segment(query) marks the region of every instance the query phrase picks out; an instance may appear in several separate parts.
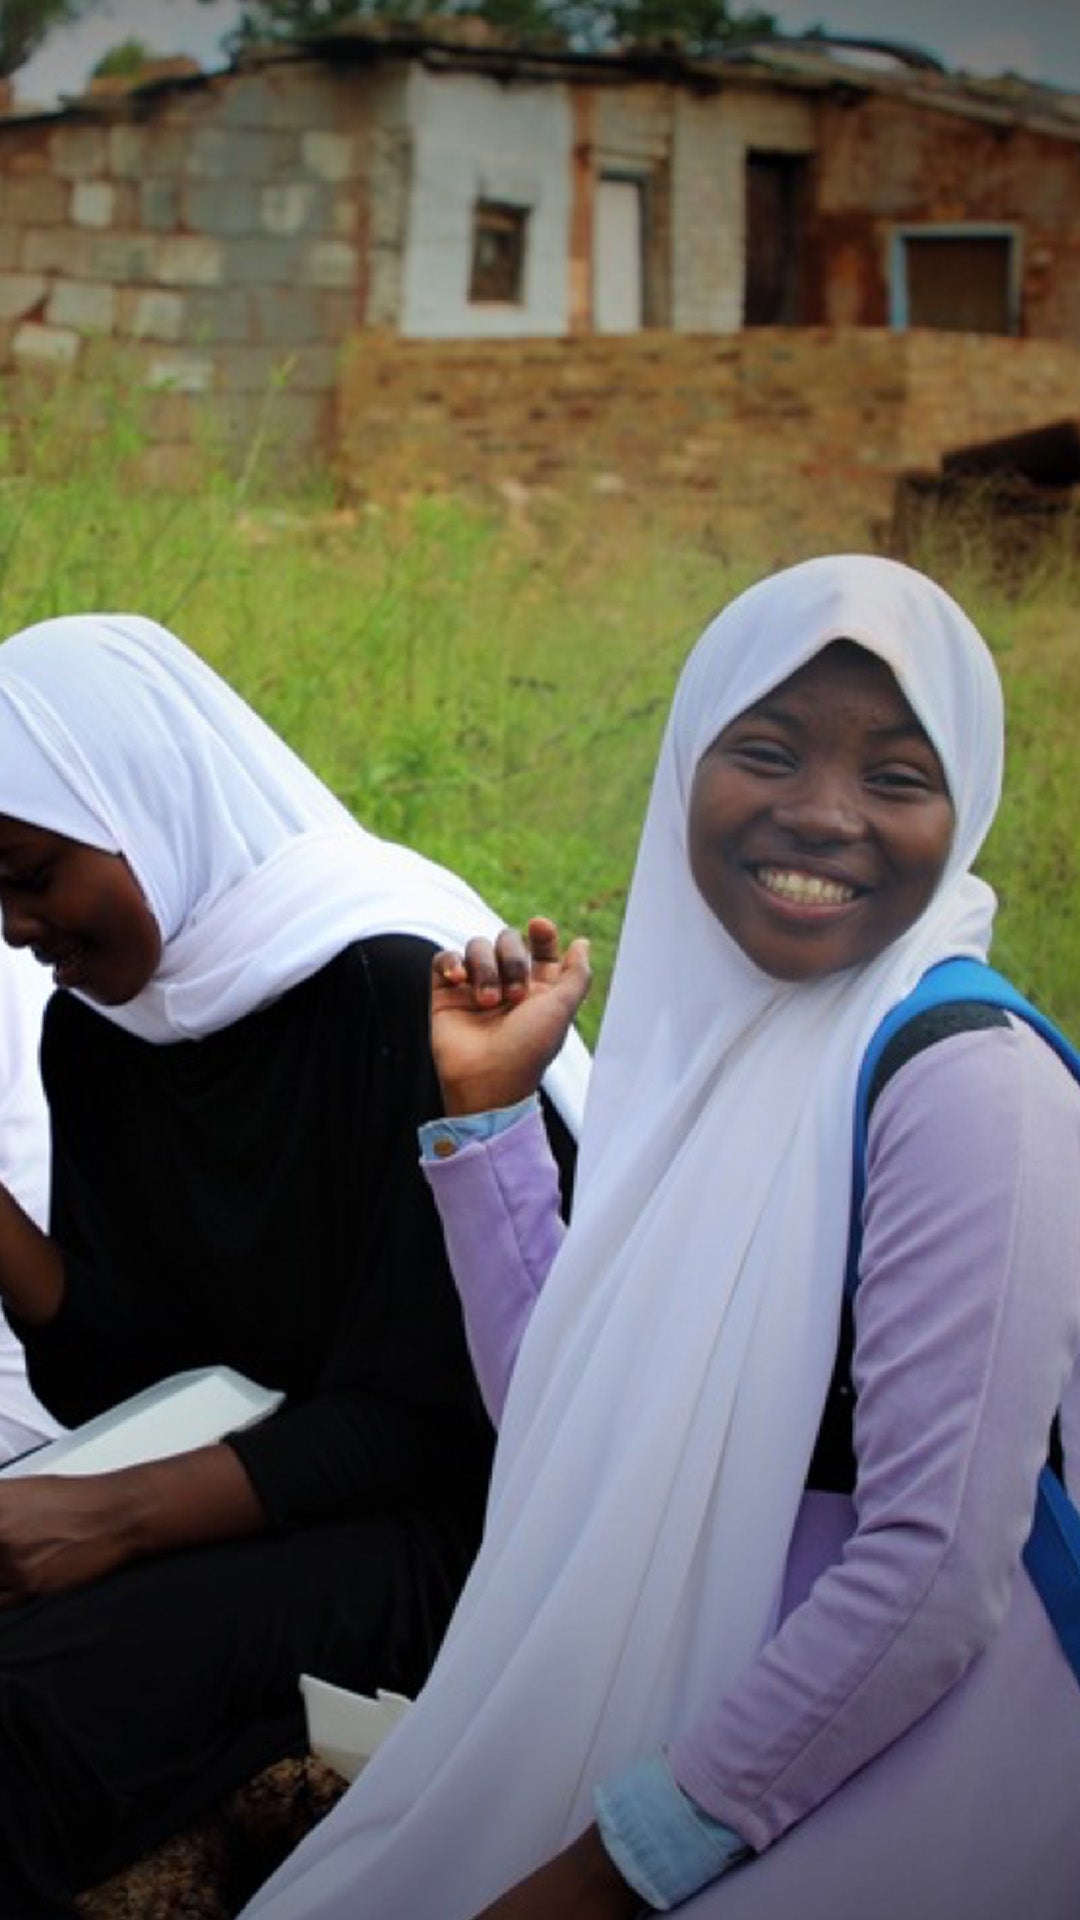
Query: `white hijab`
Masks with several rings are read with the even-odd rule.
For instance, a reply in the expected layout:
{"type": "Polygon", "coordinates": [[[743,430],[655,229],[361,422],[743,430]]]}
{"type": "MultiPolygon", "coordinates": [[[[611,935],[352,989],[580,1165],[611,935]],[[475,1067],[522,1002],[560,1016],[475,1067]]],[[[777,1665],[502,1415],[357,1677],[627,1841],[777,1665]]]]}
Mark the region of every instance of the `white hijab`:
{"type": "MultiPolygon", "coordinates": [[[[0,812],[111,853],[124,855],[163,937],[161,963],[148,985],[125,1005],[94,1008],[113,1023],[155,1044],[203,1037],[276,998],[321,967],[353,940],[386,932],[408,933],[457,947],[472,933],[497,931],[498,919],[461,879],[433,861],[364,831],[322,783],[232,689],[172,634],[142,616],[109,614],[51,619],[17,633],[0,646],[0,812]]],[[[584,1097],[588,1055],[574,1034],[545,1084],[575,1131],[584,1097]]]]}
{"type": "Polygon", "coordinates": [[[995,901],[969,868],[997,806],[1002,757],[1001,693],[989,654],[964,613],[931,581],[887,559],[844,557],[813,560],[754,586],[710,625],[684,669],[661,750],[589,1097],[573,1223],[522,1346],[500,1436],[485,1540],[428,1687],[348,1795],[247,1909],[256,1920],[465,1920],[588,1824],[593,1783],[672,1737],[737,1679],[775,1628],[785,1560],[834,1355],[849,1211],[853,1094],[859,1062],[873,1027],[931,963],[951,954],[985,955],[995,901]],[[916,925],[868,965],[807,984],[783,985],[757,971],[705,907],[688,873],[685,839],[689,786],[698,759],[728,722],[838,637],[857,640],[889,665],[940,754],[956,812],[955,838],[939,889],[916,925]]]}

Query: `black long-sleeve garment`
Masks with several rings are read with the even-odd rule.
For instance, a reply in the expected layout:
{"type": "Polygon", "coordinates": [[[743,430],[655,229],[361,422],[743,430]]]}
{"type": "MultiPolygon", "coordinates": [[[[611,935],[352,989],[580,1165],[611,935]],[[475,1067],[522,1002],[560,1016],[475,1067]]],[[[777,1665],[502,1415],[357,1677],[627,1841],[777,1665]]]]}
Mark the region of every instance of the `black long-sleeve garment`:
{"type": "Polygon", "coordinates": [[[202,1040],[161,1047],[133,1038],[69,995],[55,995],[46,1017],[42,1061],[54,1140],[52,1230],[66,1258],[64,1307],[49,1328],[23,1328],[34,1389],[60,1420],[73,1424],[181,1368],[224,1362],[289,1395],[288,1409],[234,1442],[272,1520],[283,1526],[357,1515],[408,1499],[429,1505],[435,1492],[474,1514],[488,1463],[488,1435],[481,1421],[435,1211],[417,1167],[416,1125],[440,1109],[427,1037],[430,946],[404,937],[387,936],[354,945],[270,1007],[202,1040]]]}
{"type": "MultiPolygon", "coordinates": [[[[491,1449],[433,1203],[417,1166],[416,1125],[440,1110],[427,1033],[431,945],[407,936],[359,941],[272,1005],[203,1040],[157,1047],[131,1037],[70,995],[55,995],[46,1017],[41,1061],[54,1129],[52,1229],[65,1257],[66,1290],[59,1316],[46,1328],[22,1327],[34,1389],[62,1421],[77,1422],[173,1371],[223,1362],[287,1394],[282,1410],[232,1440],[272,1523],[266,1535],[149,1561],[69,1594],[0,1615],[0,1912],[7,1859],[20,1914],[47,1913],[303,1738],[296,1676],[303,1667],[347,1686],[416,1689],[430,1664],[478,1539],[491,1449]]],[[[565,1164],[571,1156],[564,1130],[549,1121],[565,1164]]]]}

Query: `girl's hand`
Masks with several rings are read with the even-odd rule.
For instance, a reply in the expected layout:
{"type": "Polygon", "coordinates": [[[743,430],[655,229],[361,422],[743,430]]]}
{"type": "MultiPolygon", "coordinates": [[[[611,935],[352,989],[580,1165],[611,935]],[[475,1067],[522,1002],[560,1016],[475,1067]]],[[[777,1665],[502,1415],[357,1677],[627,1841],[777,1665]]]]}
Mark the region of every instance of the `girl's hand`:
{"type": "Polygon", "coordinates": [[[604,1848],[597,1828],[592,1825],[569,1847],[485,1908],[474,1920],[631,1920],[646,1910],[639,1896],[621,1877],[604,1848]]]}
{"type": "Polygon", "coordinates": [[[0,1609],[86,1585],[129,1562],[152,1555],[262,1531],[267,1517],[237,1454],[225,1443],[215,1443],[188,1452],[111,1471],[81,1476],[63,1474],[0,1478],[0,1609]]]}
{"type": "Polygon", "coordinates": [[[0,1481],[0,1608],[55,1594],[97,1578],[121,1565],[127,1556],[127,1545],[105,1476],[68,1477],[40,1476],[0,1481]]]}
{"type": "Polygon", "coordinates": [[[432,973],[432,1047],[447,1116],[461,1115],[510,1106],[537,1090],[544,1073],[559,1050],[590,985],[587,940],[575,940],[560,954],[558,932],[552,921],[538,916],[529,921],[526,939],[511,929],[503,929],[495,942],[480,938],[469,941],[464,956],[444,950],[434,957],[432,973]]]}

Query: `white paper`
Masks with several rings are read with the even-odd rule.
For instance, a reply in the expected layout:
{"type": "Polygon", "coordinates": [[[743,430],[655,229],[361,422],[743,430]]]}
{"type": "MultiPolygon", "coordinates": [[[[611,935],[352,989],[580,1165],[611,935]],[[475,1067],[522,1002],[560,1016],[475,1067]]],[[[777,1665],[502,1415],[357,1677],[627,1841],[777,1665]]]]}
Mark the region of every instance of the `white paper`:
{"type": "Polygon", "coordinates": [[[267,1389],[225,1366],[179,1373],[136,1395],[42,1447],[5,1465],[0,1473],[11,1478],[46,1474],[87,1475],[168,1457],[217,1441],[224,1434],[250,1425],[272,1411],[283,1399],[282,1393],[267,1389]]]}
{"type": "Polygon", "coordinates": [[[354,1778],[411,1703],[407,1697],[380,1688],[374,1697],[355,1693],[302,1673],[300,1683],[307,1719],[309,1743],[312,1753],[350,1782],[354,1778]]]}

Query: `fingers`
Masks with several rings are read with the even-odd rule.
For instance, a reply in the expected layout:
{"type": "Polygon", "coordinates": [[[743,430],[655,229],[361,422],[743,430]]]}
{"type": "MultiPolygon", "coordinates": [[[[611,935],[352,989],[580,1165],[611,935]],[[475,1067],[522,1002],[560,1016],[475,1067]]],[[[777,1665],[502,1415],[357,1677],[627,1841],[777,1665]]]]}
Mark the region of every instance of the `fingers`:
{"type": "Polygon", "coordinates": [[[530,956],[535,964],[557,964],[560,958],[558,930],[554,922],[543,915],[530,918],[527,928],[527,936],[530,956]]]}
{"type": "Polygon", "coordinates": [[[495,942],[495,958],[497,969],[497,980],[485,976],[483,985],[491,999],[497,998],[511,1002],[524,998],[528,991],[531,970],[530,953],[520,933],[515,929],[503,928],[495,942]]]}
{"type": "Polygon", "coordinates": [[[466,1004],[487,1008],[512,1005],[528,998],[531,983],[550,985],[566,982],[577,1006],[589,988],[588,941],[578,938],[561,954],[557,925],[547,917],[539,916],[530,919],[524,938],[516,929],[503,928],[494,941],[484,936],[469,940],[463,953],[444,949],[434,957],[432,968],[433,991],[450,990],[466,1004]]]}
{"type": "Polygon", "coordinates": [[[524,995],[528,981],[528,958],[520,936],[505,928],[496,942],[480,936],[469,941],[463,955],[453,950],[444,950],[435,956],[432,967],[432,991],[457,990],[462,1002],[494,1007],[503,1000],[524,995]]]}
{"type": "Polygon", "coordinates": [[[592,982],[589,941],[582,936],[570,943],[563,958],[562,967],[563,977],[573,995],[573,1004],[575,1014],[589,992],[592,982]]]}
{"type": "Polygon", "coordinates": [[[451,950],[442,950],[435,955],[432,964],[432,990],[444,987],[449,988],[459,986],[465,982],[466,977],[462,955],[451,950]]]}

